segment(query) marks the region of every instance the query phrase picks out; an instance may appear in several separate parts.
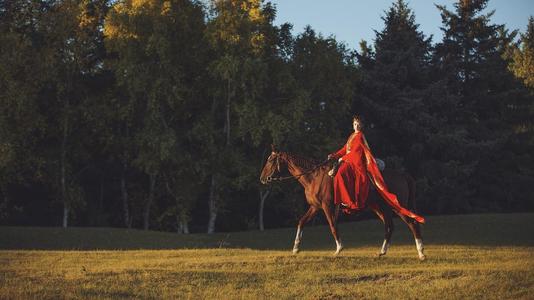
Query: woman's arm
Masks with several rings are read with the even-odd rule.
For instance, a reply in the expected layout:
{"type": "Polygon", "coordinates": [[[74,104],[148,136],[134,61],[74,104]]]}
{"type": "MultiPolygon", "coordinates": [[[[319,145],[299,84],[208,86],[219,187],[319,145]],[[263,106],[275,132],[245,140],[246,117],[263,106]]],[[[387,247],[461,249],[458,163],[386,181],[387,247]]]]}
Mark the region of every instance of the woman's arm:
{"type": "Polygon", "coordinates": [[[336,158],[334,159],[338,159],[340,158],[346,154],[346,144],[344,144],[344,146],[342,148],[335,152],[329,155],[329,157],[336,158]]]}
{"type": "Polygon", "coordinates": [[[362,134],[362,146],[364,149],[363,156],[365,168],[368,169],[369,166],[373,161],[376,165],[376,161],[375,161],[373,156],[372,156],[370,148],[366,139],[363,133],[362,134]]]}

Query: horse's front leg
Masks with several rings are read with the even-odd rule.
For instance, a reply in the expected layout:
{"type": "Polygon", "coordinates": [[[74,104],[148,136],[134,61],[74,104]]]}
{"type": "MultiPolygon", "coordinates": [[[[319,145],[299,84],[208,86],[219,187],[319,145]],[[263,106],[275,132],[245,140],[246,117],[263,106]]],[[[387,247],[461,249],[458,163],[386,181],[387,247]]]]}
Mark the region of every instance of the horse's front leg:
{"type": "Polygon", "coordinates": [[[333,215],[329,205],[325,203],[322,207],[323,210],[331,230],[331,232],[335,240],[336,244],[336,250],[334,254],[337,255],[340,253],[343,248],[343,245],[338,235],[337,230],[337,222],[334,221],[334,215],[333,215]]]}
{"type": "Polygon", "coordinates": [[[293,250],[292,249],[293,254],[297,254],[299,251],[299,246],[302,240],[303,227],[317,212],[317,208],[310,206],[308,210],[300,219],[298,223],[296,236],[295,238],[293,250]]]}

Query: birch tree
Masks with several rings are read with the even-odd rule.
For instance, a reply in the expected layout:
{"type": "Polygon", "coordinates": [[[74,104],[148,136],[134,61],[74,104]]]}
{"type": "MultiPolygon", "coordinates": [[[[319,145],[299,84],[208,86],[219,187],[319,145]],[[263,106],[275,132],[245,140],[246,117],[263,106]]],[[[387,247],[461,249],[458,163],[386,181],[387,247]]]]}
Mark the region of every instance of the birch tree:
{"type": "MultiPolygon", "coordinates": [[[[116,59],[109,62],[113,69],[125,101],[121,106],[124,108],[124,133],[128,135],[125,141],[130,145],[123,148],[132,155],[131,159],[124,157],[125,170],[131,165],[145,174],[147,192],[143,207],[143,229],[149,229],[152,207],[158,196],[157,191],[164,191],[163,168],[172,161],[174,156],[184,154],[173,152],[180,149],[177,145],[179,137],[192,128],[190,111],[187,106],[200,100],[191,91],[199,75],[195,68],[203,49],[202,43],[203,39],[204,17],[201,6],[197,3],[186,0],[164,1],[157,0],[116,2],[106,20],[107,47],[116,54],[116,59]]],[[[127,189],[124,176],[121,180],[123,199],[127,199],[127,189]]]]}

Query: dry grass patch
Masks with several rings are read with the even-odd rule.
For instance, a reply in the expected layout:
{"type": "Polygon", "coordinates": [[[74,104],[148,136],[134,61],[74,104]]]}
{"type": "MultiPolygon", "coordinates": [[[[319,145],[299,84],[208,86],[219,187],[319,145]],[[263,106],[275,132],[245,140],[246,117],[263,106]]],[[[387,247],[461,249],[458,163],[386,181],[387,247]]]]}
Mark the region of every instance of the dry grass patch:
{"type": "Polygon", "coordinates": [[[365,247],[347,250],[338,257],[333,257],[331,251],[307,251],[294,256],[287,251],[265,251],[244,249],[105,251],[0,251],[0,259],[3,263],[0,268],[0,294],[7,298],[209,298],[237,299],[264,298],[355,298],[490,298],[495,299],[528,298],[534,287],[534,263],[532,247],[504,247],[430,246],[427,251],[429,258],[426,262],[418,262],[412,246],[397,246],[385,257],[380,259],[374,258],[375,248],[365,247]]]}

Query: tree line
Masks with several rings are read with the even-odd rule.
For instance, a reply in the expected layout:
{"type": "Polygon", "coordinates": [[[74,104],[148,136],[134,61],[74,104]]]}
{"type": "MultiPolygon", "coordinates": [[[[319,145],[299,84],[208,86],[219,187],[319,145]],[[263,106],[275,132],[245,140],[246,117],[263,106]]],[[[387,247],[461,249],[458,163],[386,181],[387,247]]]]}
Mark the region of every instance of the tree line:
{"type": "Polygon", "coordinates": [[[452,8],[436,5],[442,17],[443,40],[436,41],[419,30],[413,10],[402,0],[395,1],[382,17],[383,25],[372,42],[362,41],[359,49],[349,49],[333,37],[319,35],[309,26],[295,35],[291,24],[274,25],[276,6],[263,0],[215,0],[204,2],[193,0],[0,0],[0,223],[5,225],[68,226],[118,226],[180,232],[208,232],[293,225],[304,208],[303,194],[299,186],[291,182],[262,187],[257,179],[273,143],[291,152],[321,160],[344,143],[351,130],[351,116],[357,112],[365,118],[364,130],[375,156],[385,159],[388,167],[404,170],[417,179],[418,210],[424,214],[525,211],[534,209],[534,171],[534,20],[531,16],[524,33],[491,22],[492,12],[487,12],[488,0],[458,0],[452,8]]]}

